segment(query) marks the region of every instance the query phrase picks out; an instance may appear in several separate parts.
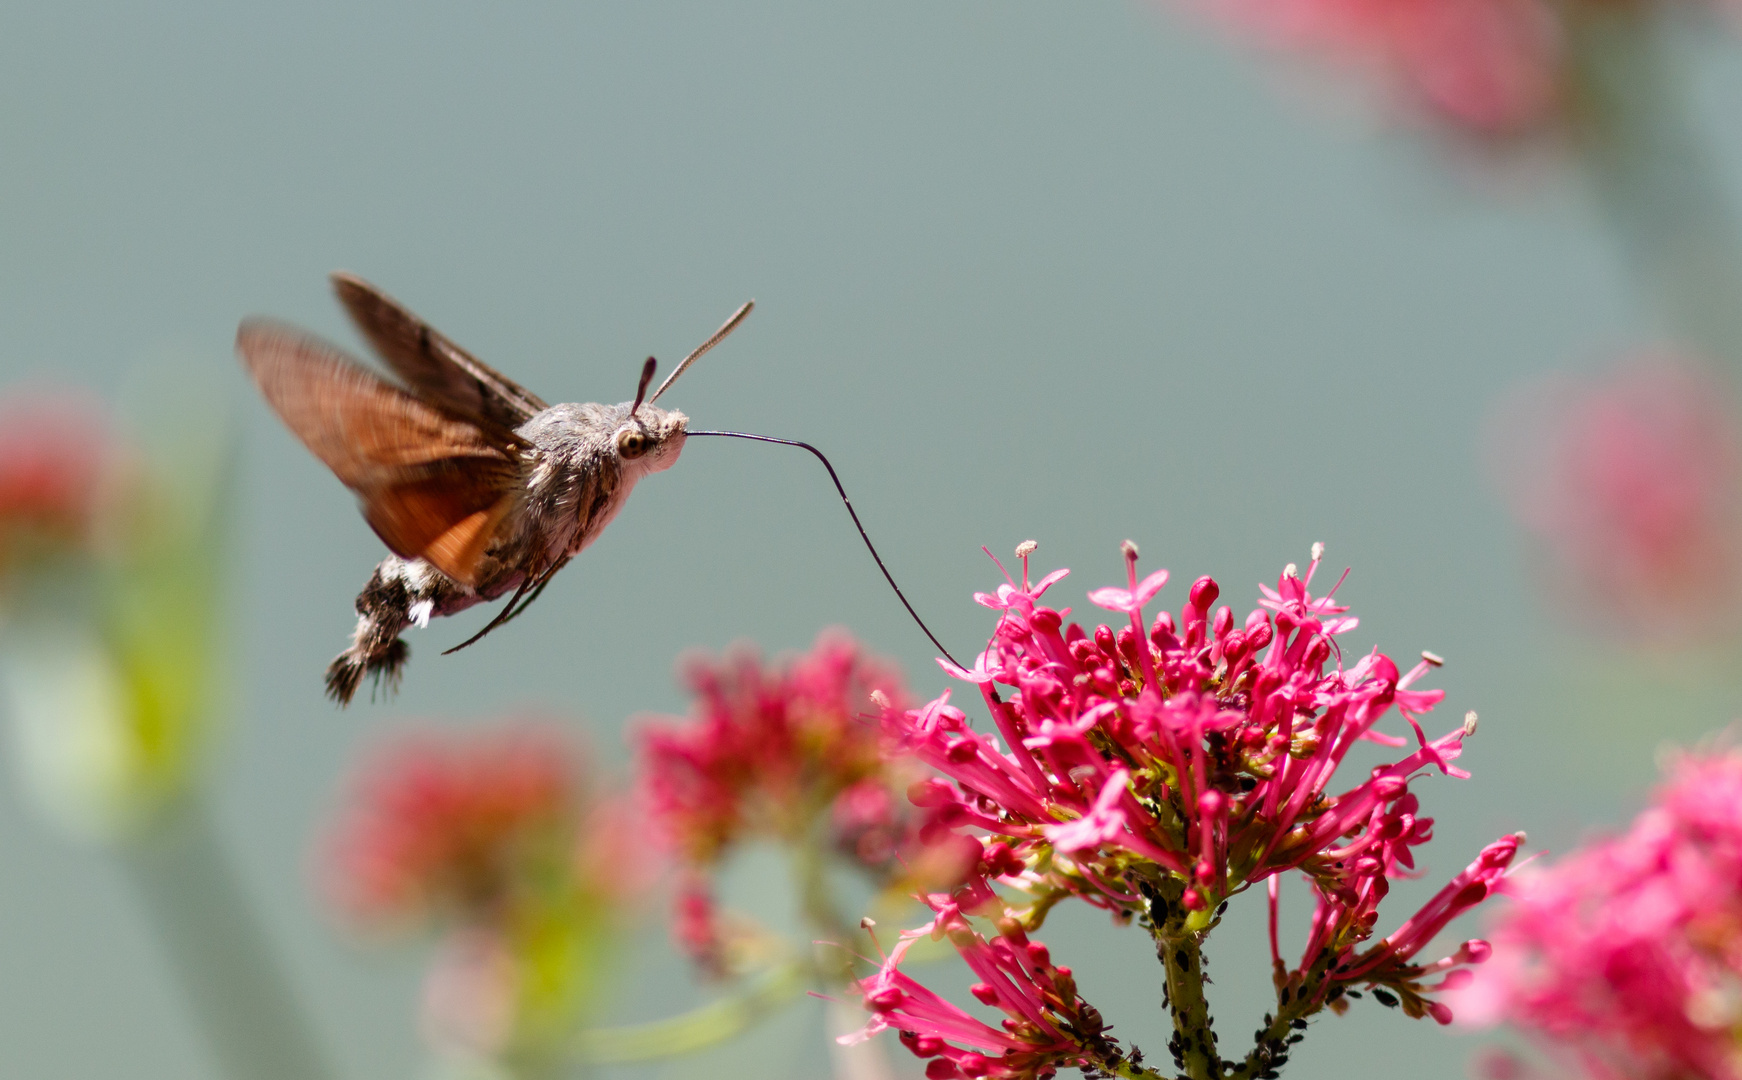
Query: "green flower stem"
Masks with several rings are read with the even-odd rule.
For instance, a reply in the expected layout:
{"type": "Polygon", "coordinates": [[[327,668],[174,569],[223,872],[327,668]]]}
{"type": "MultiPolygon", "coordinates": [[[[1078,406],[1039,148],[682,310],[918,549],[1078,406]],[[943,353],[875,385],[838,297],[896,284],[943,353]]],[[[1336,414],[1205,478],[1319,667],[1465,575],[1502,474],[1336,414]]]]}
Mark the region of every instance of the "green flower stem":
{"type": "Polygon", "coordinates": [[[1101,1066],[1104,1071],[1128,1080],[1166,1080],[1164,1075],[1152,1069],[1131,1063],[1128,1059],[1122,1059],[1116,1063],[1101,1066]]]}
{"type": "Polygon", "coordinates": [[[309,1020],[215,828],[208,803],[196,795],[165,811],[168,816],[150,834],[118,848],[117,858],[161,944],[222,1076],[232,1080],[325,1080],[335,1075],[309,1020]]]}
{"type": "Polygon", "coordinates": [[[757,978],[742,991],[676,1016],[646,1023],[582,1030],[572,1044],[574,1059],[593,1064],[622,1064],[691,1053],[735,1036],[794,999],[805,987],[810,967],[796,959],[780,965],[757,978]]]}
{"type": "Polygon", "coordinates": [[[1158,956],[1166,971],[1166,999],[1172,1014],[1175,1032],[1173,1045],[1178,1051],[1178,1062],[1188,1080],[1221,1080],[1222,1068],[1206,997],[1201,948],[1202,936],[1193,932],[1173,935],[1158,931],[1154,934],[1158,956]]]}
{"type": "MultiPolygon", "coordinates": [[[[740,991],[677,1016],[645,1023],[583,1030],[572,1041],[570,1058],[589,1064],[621,1064],[689,1054],[738,1035],[796,998],[814,979],[836,984],[851,977],[851,949],[842,949],[839,965],[824,962],[820,956],[786,961],[759,975],[740,991]]],[[[813,839],[793,845],[793,866],[801,912],[814,931],[846,946],[855,936],[838,914],[827,879],[827,856],[821,844],[813,839]]]]}
{"type": "Polygon", "coordinates": [[[1666,330],[1678,340],[1728,364],[1734,374],[1742,375],[1742,239],[1719,173],[1687,116],[1686,99],[1665,38],[1664,12],[1651,6],[1620,4],[1574,4],[1568,8],[1582,154],[1599,199],[1617,231],[1640,284],[1659,309],[1666,330]]]}
{"type": "Polygon", "coordinates": [[[1330,962],[1327,958],[1316,963],[1304,973],[1290,975],[1278,963],[1276,976],[1278,998],[1276,1012],[1265,1017],[1265,1025],[1259,1031],[1254,1048],[1245,1059],[1226,1074],[1229,1080],[1251,1080],[1273,1074],[1286,1063],[1291,1040],[1298,1041],[1300,1029],[1295,1026],[1324,1007],[1322,991],[1324,977],[1330,962]]]}
{"type": "MultiPolygon", "coordinates": [[[[855,939],[856,933],[839,914],[827,876],[827,854],[819,837],[813,835],[794,846],[793,864],[798,886],[801,912],[814,931],[844,948],[855,939]]],[[[846,964],[850,972],[850,958],[846,964]]]]}

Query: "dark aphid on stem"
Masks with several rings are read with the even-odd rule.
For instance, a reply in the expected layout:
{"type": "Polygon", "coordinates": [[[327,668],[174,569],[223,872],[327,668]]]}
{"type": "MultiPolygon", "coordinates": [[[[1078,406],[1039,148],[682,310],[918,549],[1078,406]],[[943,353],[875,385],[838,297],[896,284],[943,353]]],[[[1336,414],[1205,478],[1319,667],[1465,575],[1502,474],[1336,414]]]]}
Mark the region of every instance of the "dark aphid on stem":
{"type": "Polygon", "coordinates": [[[621,509],[638,480],[675,464],[689,435],[716,435],[801,446],[822,460],[844,501],[847,497],[826,458],[810,445],[743,433],[689,431],[686,415],[653,404],[693,362],[732,332],[754,306],[747,302],[648,395],[656,364],[650,356],[643,366],[634,400],[616,404],[548,404],[465,351],[379,289],[352,274],[333,274],[335,292],[366,339],[406,386],[389,383],[341,350],[280,322],[248,318],[238,329],[237,350],[268,403],[298,438],[358,496],[364,518],[392,552],[376,569],[355,602],[359,618],[352,642],[327,668],[326,690],[340,705],[348,704],[366,675],[394,689],[410,653],[401,632],[508,594],[510,599],[484,629],[448,652],[465,647],[524,611],[561,567],[595,540],[621,509]]]}

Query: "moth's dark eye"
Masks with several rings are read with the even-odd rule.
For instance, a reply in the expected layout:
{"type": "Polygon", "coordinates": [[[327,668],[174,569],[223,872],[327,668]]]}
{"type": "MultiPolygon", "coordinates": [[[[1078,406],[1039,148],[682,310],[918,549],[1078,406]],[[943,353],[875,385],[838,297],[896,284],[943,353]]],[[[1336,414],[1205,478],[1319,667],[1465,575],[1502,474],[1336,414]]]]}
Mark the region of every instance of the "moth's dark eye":
{"type": "Polygon", "coordinates": [[[638,427],[630,426],[620,430],[617,439],[618,448],[622,457],[630,460],[644,455],[650,447],[652,441],[647,434],[638,427]]]}

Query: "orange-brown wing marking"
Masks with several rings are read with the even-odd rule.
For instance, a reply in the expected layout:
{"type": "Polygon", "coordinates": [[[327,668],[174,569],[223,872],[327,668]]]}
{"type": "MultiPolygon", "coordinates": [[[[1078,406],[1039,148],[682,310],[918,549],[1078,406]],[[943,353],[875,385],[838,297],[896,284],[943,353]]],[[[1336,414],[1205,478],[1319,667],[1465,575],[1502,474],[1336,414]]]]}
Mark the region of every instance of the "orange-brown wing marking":
{"type": "Polygon", "coordinates": [[[513,505],[513,497],[488,478],[455,471],[414,479],[362,493],[364,518],[388,546],[404,557],[421,557],[450,578],[470,587],[477,585],[477,571],[498,526],[513,505]]]}
{"type": "Polygon", "coordinates": [[[335,348],[289,327],[263,320],[247,320],[238,331],[237,348],[269,404],[298,438],[362,499],[364,517],[396,555],[425,559],[455,580],[471,586],[494,529],[510,509],[520,473],[513,459],[474,423],[447,414],[372,374],[335,348]]]}

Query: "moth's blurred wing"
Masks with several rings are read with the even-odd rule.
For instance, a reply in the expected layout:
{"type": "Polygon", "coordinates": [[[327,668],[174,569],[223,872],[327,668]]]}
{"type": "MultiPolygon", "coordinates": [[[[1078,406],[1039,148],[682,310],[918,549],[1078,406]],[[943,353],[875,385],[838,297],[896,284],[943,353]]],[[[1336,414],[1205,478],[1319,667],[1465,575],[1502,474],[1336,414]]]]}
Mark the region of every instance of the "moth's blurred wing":
{"type": "Polygon", "coordinates": [[[238,332],[237,349],[268,403],[298,438],[360,497],[364,517],[390,549],[403,558],[421,558],[461,584],[475,586],[478,567],[498,525],[511,509],[520,483],[515,459],[475,424],[445,413],[376,376],[333,347],[280,323],[247,319],[238,332]]]}
{"type": "Polygon", "coordinates": [[[389,547],[404,558],[419,557],[469,588],[477,585],[477,571],[498,527],[513,506],[513,492],[504,490],[499,478],[476,466],[477,459],[451,459],[438,470],[368,491],[360,491],[365,519],[389,547]]]}
{"type": "Polygon", "coordinates": [[[548,405],[542,400],[471,355],[382,291],[355,275],[339,272],[330,275],[336,294],[357,326],[393,371],[406,380],[415,391],[443,407],[488,429],[495,428],[510,433],[548,405]]]}

